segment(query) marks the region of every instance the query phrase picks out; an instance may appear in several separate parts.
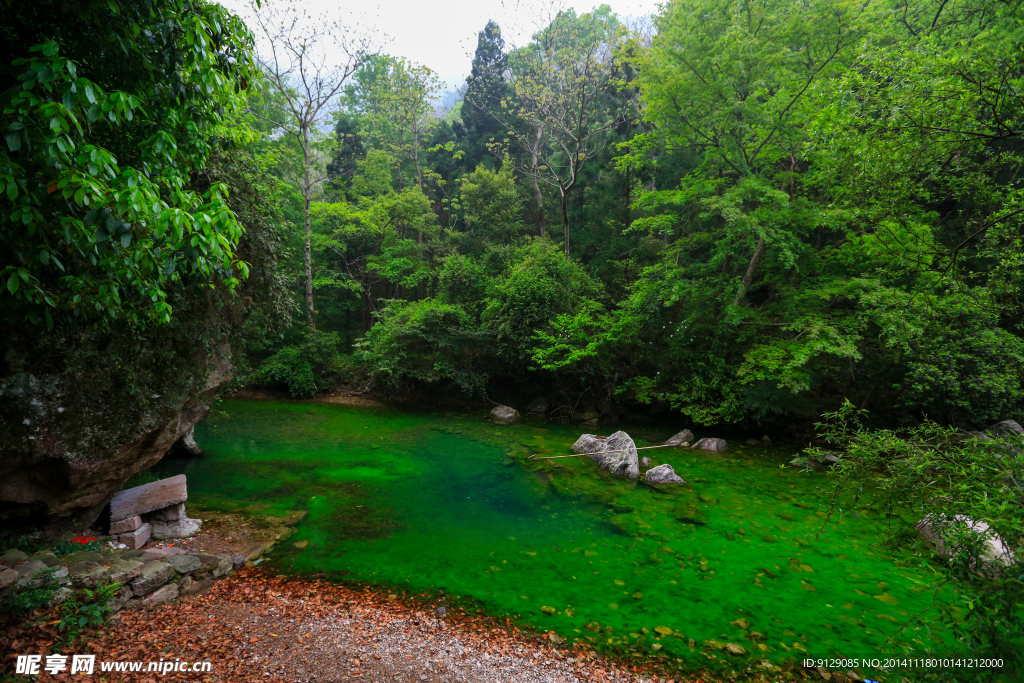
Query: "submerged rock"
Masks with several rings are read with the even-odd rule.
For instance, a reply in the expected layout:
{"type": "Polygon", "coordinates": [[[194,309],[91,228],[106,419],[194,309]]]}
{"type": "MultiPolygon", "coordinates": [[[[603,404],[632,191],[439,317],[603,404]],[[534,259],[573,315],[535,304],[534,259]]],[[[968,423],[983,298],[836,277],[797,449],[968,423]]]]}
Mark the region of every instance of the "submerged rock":
{"type": "Polygon", "coordinates": [[[202,450],[195,441],[194,432],[194,426],[187,430],[172,446],[168,453],[169,456],[183,458],[194,458],[202,455],[202,450]]]}
{"type": "Polygon", "coordinates": [[[582,435],[571,447],[574,453],[586,454],[602,468],[610,473],[635,479],[639,477],[639,459],[635,444],[630,436],[622,431],[618,431],[608,437],[586,434],[582,435]]]}
{"type": "Polygon", "coordinates": [[[690,430],[685,429],[666,440],[663,445],[675,447],[683,447],[694,442],[694,435],[690,430]]]}
{"type": "Polygon", "coordinates": [[[548,400],[542,397],[539,397],[534,399],[527,405],[526,412],[532,414],[546,414],[549,406],[548,400]]]}
{"type": "Polygon", "coordinates": [[[682,478],[677,475],[670,464],[662,464],[647,471],[645,475],[645,481],[649,483],[664,484],[682,484],[686,483],[682,478]]]}
{"type": "Polygon", "coordinates": [[[490,418],[493,423],[498,424],[511,424],[520,420],[520,414],[516,409],[503,405],[497,405],[490,412],[490,418]]]}
{"type": "Polygon", "coordinates": [[[695,450],[699,450],[709,452],[719,453],[728,451],[728,447],[727,443],[724,439],[716,438],[702,438],[691,447],[695,450]]]}

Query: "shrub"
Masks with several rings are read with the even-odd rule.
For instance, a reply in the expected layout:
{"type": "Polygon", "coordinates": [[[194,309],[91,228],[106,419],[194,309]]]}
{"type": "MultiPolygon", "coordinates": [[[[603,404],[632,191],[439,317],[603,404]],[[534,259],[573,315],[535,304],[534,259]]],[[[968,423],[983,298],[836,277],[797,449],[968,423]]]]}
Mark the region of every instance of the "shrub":
{"type": "Polygon", "coordinates": [[[298,343],[286,346],[264,361],[250,378],[253,384],[287,390],[292,397],[309,397],[332,386],[337,381],[347,379],[350,375],[347,366],[339,353],[340,340],[337,333],[306,330],[298,343]]]}
{"type": "Polygon", "coordinates": [[[474,318],[459,306],[428,299],[416,302],[394,300],[380,312],[378,322],[358,345],[360,358],[376,382],[396,388],[408,380],[430,384],[452,382],[468,395],[483,390],[487,377],[481,367],[484,357],[491,354],[488,335],[478,330],[474,318]]]}

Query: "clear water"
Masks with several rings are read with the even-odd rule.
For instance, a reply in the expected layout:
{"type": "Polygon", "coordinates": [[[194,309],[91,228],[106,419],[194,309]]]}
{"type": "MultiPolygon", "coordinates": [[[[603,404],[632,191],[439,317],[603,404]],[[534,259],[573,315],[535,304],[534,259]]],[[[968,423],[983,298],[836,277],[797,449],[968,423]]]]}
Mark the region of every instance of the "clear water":
{"type": "MultiPolygon", "coordinates": [[[[227,400],[195,430],[207,457],[190,461],[166,461],[157,467],[160,476],[186,472],[191,501],[218,506],[266,504],[270,510],[308,510],[308,516],[272,561],[282,571],[300,574],[327,572],[418,591],[437,589],[474,599],[496,615],[514,615],[539,628],[597,646],[658,652],[705,665],[704,640],[739,643],[758,656],[776,660],[805,656],[867,656],[893,651],[887,640],[907,618],[933,604],[924,569],[903,567],[877,545],[882,514],[867,507],[833,520],[822,533],[827,476],[779,468],[792,457],[792,451],[733,445],[731,454],[719,456],[673,448],[645,451],[658,463],[669,462],[688,484],[661,490],[605,474],[586,458],[526,461],[527,454],[566,454],[580,427],[523,423],[499,428],[478,417],[291,402],[227,400]],[[748,631],[731,623],[749,621],[748,631]]],[[[949,636],[936,626],[901,633],[904,644],[932,646],[949,636]]],[[[671,432],[626,427],[641,446],[659,442],[671,432]]]]}

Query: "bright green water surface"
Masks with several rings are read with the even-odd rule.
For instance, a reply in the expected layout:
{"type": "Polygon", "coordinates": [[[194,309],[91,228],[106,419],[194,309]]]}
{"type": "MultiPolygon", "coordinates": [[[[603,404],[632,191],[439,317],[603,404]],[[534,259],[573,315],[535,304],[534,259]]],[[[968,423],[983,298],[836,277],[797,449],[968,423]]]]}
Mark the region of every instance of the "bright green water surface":
{"type": "MultiPolygon", "coordinates": [[[[284,572],[345,572],[345,578],[403,586],[415,591],[441,588],[479,601],[495,614],[514,615],[568,638],[624,648],[653,649],[696,662],[705,639],[736,643],[772,659],[804,656],[863,656],[892,650],[884,642],[905,620],[933,603],[921,569],[900,568],[877,544],[882,513],[867,507],[833,520],[822,534],[827,476],[780,468],[793,452],[732,444],[731,454],[719,456],[678,449],[642,450],[657,463],[669,462],[688,484],[660,489],[605,474],[586,457],[527,462],[528,453],[566,454],[581,430],[576,426],[523,423],[499,428],[478,417],[304,403],[228,400],[195,431],[207,458],[161,463],[159,475],[187,472],[191,501],[211,505],[269,504],[271,510],[308,510],[308,516],[272,561],[284,572]],[[749,632],[730,623],[747,619],[749,632]]],[[[626,427],[640,446],[653,445],[671,434],[666,430],[626,427]]],[[[922,639],[921,631],[903,635],[922,639]]]]}

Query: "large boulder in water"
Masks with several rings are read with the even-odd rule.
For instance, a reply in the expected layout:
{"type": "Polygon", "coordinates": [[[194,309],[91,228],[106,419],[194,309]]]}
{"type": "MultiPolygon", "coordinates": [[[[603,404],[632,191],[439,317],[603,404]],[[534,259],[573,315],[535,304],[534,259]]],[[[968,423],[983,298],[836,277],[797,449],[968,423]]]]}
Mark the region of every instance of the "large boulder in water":
{"type": "Polygon", "coordinates": [[[645,481],[649,483],[660,484],[683,484],[687,483],[682,478],[677,475],[671,465],[667,464],[663,464],[648,470],[645,474],[645,481]]]}
{"type": "Polygon", "coordinates": [[[517,422],[520,418],[520,414],[516,409],[503,405],[498,405],[493,408],[490,413],[490,418],[493,423],[502,425],[517,422]]]}
{"type": "Polygon", "coordinates": [[[663,446],[676,447],[684,447],[694,442],[694,434],[688,429],[684,429],[664,442],[663,446]]]}
{"type": "Polygon", "coordinates": [[[920,521],[917,526],[918,535],[932,545],[938,554],[948,558],[953,552],[948,543],[956,536],[965,533],[977,536],[982,543],[981,554],[982,562],[987,565],[998,563],[1008,567],[1018,563],[1010,546],[983,521],[976,521],[964,515],[958,515],[948,518],[927,516],[920,521]]]}
{"type": "Polygon", "coordinates": [[[608,437],[586,434],[582,435],[572,446],[572,450],[577,453],[586,454],[602,468],[610,473],[635,479],[639,477],[639,461],[637,449],[631,437],[623,431],[618,431],[608,437]]]}
{"type": "Polygon", "coordinates": [[[694,449],[708,452],[719,453],[725,452],[729,449],[727,443],[724,439],[716,438],[702,438],[691,447],[694,449]]]}

